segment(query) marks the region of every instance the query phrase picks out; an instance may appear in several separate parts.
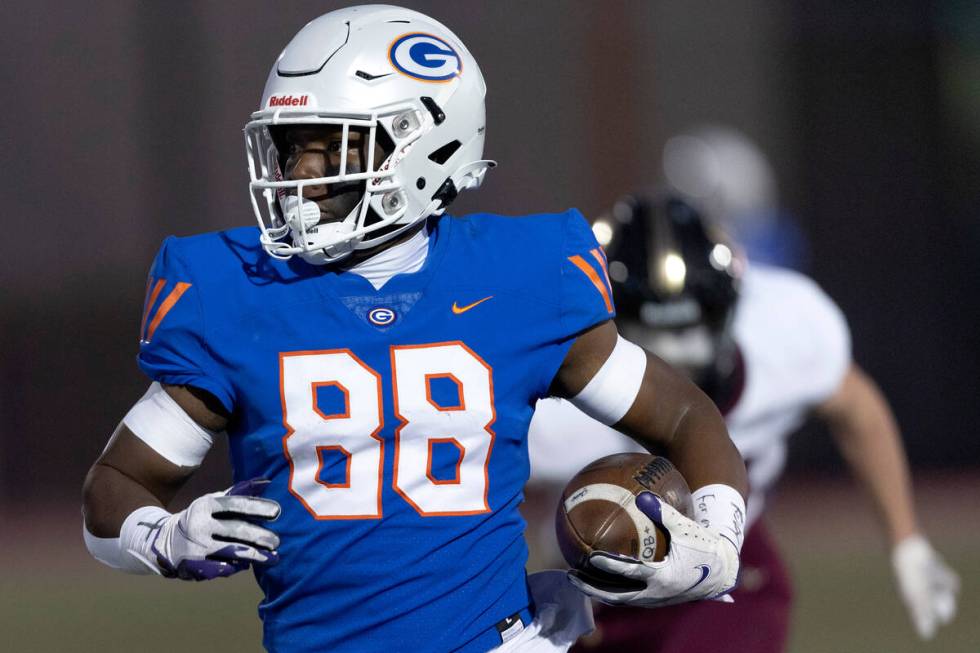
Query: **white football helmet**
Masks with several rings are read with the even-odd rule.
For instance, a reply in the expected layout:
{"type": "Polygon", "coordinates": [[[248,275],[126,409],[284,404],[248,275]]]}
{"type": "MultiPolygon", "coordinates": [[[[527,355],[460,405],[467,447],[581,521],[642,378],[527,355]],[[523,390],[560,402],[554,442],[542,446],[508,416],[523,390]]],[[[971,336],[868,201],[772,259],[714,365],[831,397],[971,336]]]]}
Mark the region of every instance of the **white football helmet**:
{"type": "Polygon", "coordinates": [[[496,164],[482,158],[485,126],[485,83],[476,61],[458,38],[443,25],[419,12],[388,5],[364,5],[331,12],[308,23],[283,50],[268,76],[260,110],[254,113],[245,128],[251,199],[261,232],[261,244],[271,256],[285,260],[297,254],[312,264],[337,262],[355,250],[371,248],[389,240],[429,216],[441,214],[461,190],[479,186],[487,169],[496,164]],[[274,132],[276,125],[329,125],[342,130],[341,151],[346,152],[351,128],[363,130],[372,154],[376,144],[385,146],[383,162],[375,168],[373,159],[365,162],[363,170],[347,170],[347,161],[342,159],[334,175],[315,179],[283,180],[274,132]],[[303,196],[305,187],[349,182],[362,184],[363,197],[345,219],[321,224],[320,208],[303,196]]]}
{"type": "Polygon", "coordinates": [[[774,219],[778,205],[776,176],[773,167],[760,148],[745,134],[732,128],[718,125],[705,125],[674,136],[665,143],[662,157],[665,176],[669,184],[711,219],[724,226],[736,239],[758,230],[759,226],[774,219]]]}

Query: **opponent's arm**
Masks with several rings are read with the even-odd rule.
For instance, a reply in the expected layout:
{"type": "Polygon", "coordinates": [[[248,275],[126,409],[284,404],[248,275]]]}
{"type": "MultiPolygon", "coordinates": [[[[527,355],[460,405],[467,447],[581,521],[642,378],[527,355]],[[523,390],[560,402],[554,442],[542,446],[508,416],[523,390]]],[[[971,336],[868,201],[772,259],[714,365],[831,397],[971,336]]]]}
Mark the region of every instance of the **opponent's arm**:
{"type": "Polygon", "coordinates": [[[678,468],[692,486],[697,522],[690,520],[648,492],[638,496],[637,507],[672,536],[667,557],[660,563],[647,563],[606,553],[593,553],[589,563],[603,571],[642,581],[647,587],[632,591],[596,587],[572,571],[571,580],[583,591],[605,602],[655,606],[723,595],[731,591],[736,583],[743,529],[747,483],[745,467],[714,404],[697,387],[658,358],[621,339],[612,322],[605,322],[581,334],[572,346],[556,376],[552,390],[560,396],[567,397],[583,411],[634,438],[652,452],[667,456],[678,468]]]}
{"type": "Polygon", "coordinates": [[[932,548],[921,532],[915,514],[908,464],[897,423],[889,406],[876,384],[856,364],[852,364],[835,394],[817,408],[817,414],[826,420],[839,450],[850,468],[872,499],[892,548],[893,567],[905,603],[920,637],[931,638],[939,626],[949,622],[955,614],[958,577],[932,548]]]}
{"type": "Polygon", "coordinates": [[[84,536],[92,555],[107,565],[132,573],[154,572],[167,576],[198,580],[228,575],[247,567],[250,562],[275,562],[278,539],[273,533],[250,522],[276,518],[280,509],[275,502],[250,496],[261,492],[262,483],[248,482],[237,485],[229,491],[210,494],[196,500],[185,510],[172,515],[165,508],[194,471],[208,449],[214,432],[225,429],[228,417],[215,399],[206,393],[189,387],[167,386],[163,389],[155,384],[118,426],[105,450],[88,472],[83,491],[84,536]]]}

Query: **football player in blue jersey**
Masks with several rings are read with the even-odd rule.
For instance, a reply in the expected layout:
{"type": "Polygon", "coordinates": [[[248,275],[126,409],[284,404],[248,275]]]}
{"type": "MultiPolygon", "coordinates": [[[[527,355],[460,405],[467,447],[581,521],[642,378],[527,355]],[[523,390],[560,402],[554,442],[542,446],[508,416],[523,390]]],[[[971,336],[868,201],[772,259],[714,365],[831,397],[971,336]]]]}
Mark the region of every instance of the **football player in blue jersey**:
{"type": "Polygon", "coordinates": [[[744,465],[711,401],[667,365],[617,335],[604,255],[579,212],[510,218],[480,213],[459,219],[443,213],[460,190],[477,187],[494,163],[483,159],[485,85],[476,61],[453,33],[430,17],[397,7],[363,6],[329,13],[304,26],[275,61],[258,110],[245,129],[255,226],[165,241],[150,271],[137,361],[153,383],[127,414],[86,478],[84,539],[95,558],[128,572],[204,581],[251,568],[263,592],[264,645],[270,651],[562,651],[591,626],[586,593],[612,603],[659,605],[706,598],[725,600],[736,582],[746,486],[744,465]],[[668,455],[695,489],[710,487],[718,500],[697,524],[650,496],[637,504],[671,533],[670,554],[658,564],[596,552],[590,564],[633,581],[602,588],[562,571],[526,577],[524,523],[517,510],[528,475],[527,428],[538,398],[566,396],[593,416],[630,434],[649,449],[668,455]],[[166,508],[222,430],[228,434],[235,486],[204,496],[174,514],[166,508]]]}

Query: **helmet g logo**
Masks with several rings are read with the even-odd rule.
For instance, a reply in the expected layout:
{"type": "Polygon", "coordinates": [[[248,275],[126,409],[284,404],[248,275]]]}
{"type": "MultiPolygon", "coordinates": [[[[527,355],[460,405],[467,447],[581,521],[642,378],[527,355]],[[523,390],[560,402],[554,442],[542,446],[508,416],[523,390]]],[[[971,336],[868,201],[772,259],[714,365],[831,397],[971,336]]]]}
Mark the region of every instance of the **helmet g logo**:
{"type": "Polygon", "coordinates": [[[462,71],[462,60],[455,50],[444,40],[433,35],[421,33],[411,33],[399,37],[391,45],[389,51],[389,60],[397,71],[416,80],[431,82],[446,82],[460,75],[462,71]]]}

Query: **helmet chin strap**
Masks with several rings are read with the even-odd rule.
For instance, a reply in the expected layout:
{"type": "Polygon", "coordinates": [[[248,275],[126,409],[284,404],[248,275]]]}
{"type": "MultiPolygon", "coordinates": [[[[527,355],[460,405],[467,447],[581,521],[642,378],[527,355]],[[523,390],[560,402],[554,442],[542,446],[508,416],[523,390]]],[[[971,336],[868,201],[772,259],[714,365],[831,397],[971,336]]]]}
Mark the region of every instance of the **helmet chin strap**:
{"type": "MultiPolygon", "coordinates": [[[[317,236],[322,236],[337,241],[319,249],[300,253],[301,258],[310,263],[319,265],[339,261],[355,250],[355,244],[353,240],[340,240],[340,237],[349,233],[354,230],[353,225],[344,221],[316,226],[317,236]]],[[[301,235],[294,232],[294,244],[301,246],[301,235]]]]}
{"type": "MultiPolygon", "coordinates": [[[[397,222],[392,225],[398,227],[378,237],[368,239],[364,235],[351,239],[342,238],[355,230],[361,212],[366,210],[360,202],[343,221],[318,224],[321,215],[318,205],[305,199],[300,203],[295,196],[290,196],[285,203],[284,214],[291,229],[293,246],[305,248],[313,246],[304,243],[300,228],[304,226],[308,243],[311,235],[330,244],[302,252],[298,255],[309,264],[322,265],[336,263],[346,258],[356,250],[373,248],[391,240],[417,224],[418,220],[409,221],[403,224],[397,222]]],[[[439,202],[434,202],[422,212],[428,216],[439,202]]]]}
{"type": "MultiPolygon", "coordinates": [[[[392,224],[400,226],[375,238],[362,236],[347,240],[342,237],[354,231],[361,213],[371,205],[370,192],[343,221],[320,224],[321,213],[317,203],[290,194],[281,201],[284,218],[290,229],[293,245],[304,250],[298,254],[306,262],[315,265],[322,265],[335,263],[347,257],[355,250],[372,248],[388,242],[430,215],[441,215],[445,208],[442,201],[434,199],[413,219],[405,220],[404,215],[392,224]],[[330,243],[321,247],[316,247],[316,240],[330,243]]],[[[496,161],[478,160],[460,167],[451,179],[461,189],[477,188],[481,184],[486,171],[496,166],[496,161]]]]}
{"type": "Polygon", "coordinates": [[[309,229],[317,225],[321,216],[319,207],[313,202],[304,199],[302,200],[294,195],[288,195],[282,203],[283,211],[286,222],[295,233],[299,233],[305,229],[309,229]]]}
{"type": "Polygon", "coordinates": [[[283,202],[284,218],[291,229],[293,245],[299,247],[307,247],[311,236],[318,240],[335,241],[324,247],[300,253],[301,258],[314,265],[321,265],[337,261],[347,256],[354,250],[356,242],[342,240],[341,237],[353,231],[357,213],[361,210],[359,205],[342,221],[319,225],[321,211],[316,203],[290,194],[283,202]],[[306,233],[307,243],[302,237],[306,233]],[[353,215],[355,220],[350,220],[353,215]]]}

